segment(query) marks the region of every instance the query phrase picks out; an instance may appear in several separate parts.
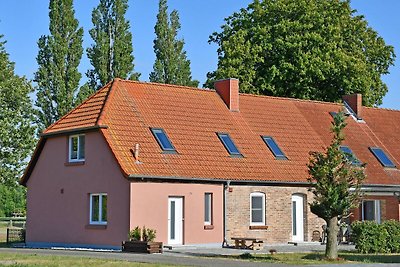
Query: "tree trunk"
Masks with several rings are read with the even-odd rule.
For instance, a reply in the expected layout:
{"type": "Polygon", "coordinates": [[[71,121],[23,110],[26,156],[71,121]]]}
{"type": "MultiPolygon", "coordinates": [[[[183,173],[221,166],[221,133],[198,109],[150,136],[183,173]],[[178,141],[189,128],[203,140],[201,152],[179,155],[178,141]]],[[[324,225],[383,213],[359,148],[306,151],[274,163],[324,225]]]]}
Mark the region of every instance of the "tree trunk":
{"type": "Polygon", "coordinates": [[[333,217],[327,221],[327,241],[325,253],[325,257],[332,260],[338,258],[338,246],[337,237],[339,229],[338,224],[338,219],[337,217],[333,217]]]}

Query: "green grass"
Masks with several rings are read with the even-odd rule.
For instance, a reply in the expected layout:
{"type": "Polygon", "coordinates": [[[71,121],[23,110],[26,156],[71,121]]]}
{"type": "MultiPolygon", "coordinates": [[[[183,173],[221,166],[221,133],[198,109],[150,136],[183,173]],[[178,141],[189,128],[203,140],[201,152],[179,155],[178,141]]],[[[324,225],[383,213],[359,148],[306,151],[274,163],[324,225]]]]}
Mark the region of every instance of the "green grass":
{"type": "Polygon", "coordinates": [[[331,261],[324,259],[324,253],[278,253],[273,255],[265,254],[255,254],[245,253],[238,256],[234,256],[234,258],[244,259],[252,261],[274,263],[280,263],[297,265],[320,264],[330,264],[334,263],[338,264],[353,263],[400,263],[400,254],[362,254],[350,252],[345,252],[339,253],[339,260],[331,261]]]}
{"type": "Polygon", "coordinates": [[[64,266],[73,267],[92,267],[90,266],[97,267],[139,267],[153,267],[160,266],[158,267],[170,266],[170,265],[135,263],[131,262],[114,260],[98,259],[78,257],[58,256],[44,256],[33,254],[28,255],[22,254],[0,253],[0,266],[17,267],[60,267],[64,266]]]}

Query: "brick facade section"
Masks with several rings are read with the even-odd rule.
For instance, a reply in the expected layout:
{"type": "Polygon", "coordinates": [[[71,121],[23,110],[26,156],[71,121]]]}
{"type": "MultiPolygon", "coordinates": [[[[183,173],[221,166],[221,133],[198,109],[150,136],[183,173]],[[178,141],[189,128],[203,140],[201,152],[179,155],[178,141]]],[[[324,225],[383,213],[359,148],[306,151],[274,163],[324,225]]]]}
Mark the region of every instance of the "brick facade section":
{"type": "Polygon", "coordinates": [[[264,239],[268,243],[286,243],[292,240],[292,194],[300,194],[304,196],[304,241],[311,241],[313,231],[318,230],[322,237],[322,227],[324,221],[311,213],[308,203],[312,198],[312,194],[303,187],[289,187],[267,186],[239,186],[231,186],[227,192],[227,240],[229,244],[233,243],[231,237],[248,237],[264,239]],[[266,212],[266,217],[265,219],[268,230],[250,230],[250,194],[254,192],[261,192],[265,194],[266,204],[265,202],[266,212]]]}
{"type": "MultiPolygon", "coordinates": [[[[392,220],[399,220],[400,216],[399,211],[399,201],[397,197],[393,196],[368,196],[368,195],[363,197],[363,200],[380,200],[381,217],[381,221],[394,219],[392,220]]],[[[350,219],[352,222],[357,220],[361,220],[362,218],[361,203],[359,207],[360,208],[355,209],[350,219]]]]}

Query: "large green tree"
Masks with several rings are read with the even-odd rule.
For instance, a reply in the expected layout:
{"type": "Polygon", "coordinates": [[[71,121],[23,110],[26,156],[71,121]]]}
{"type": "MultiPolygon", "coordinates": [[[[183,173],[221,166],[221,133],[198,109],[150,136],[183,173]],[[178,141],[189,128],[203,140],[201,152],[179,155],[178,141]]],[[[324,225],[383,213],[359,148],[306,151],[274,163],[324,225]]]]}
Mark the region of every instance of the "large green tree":
{"type": "Polygon", "coordinates": [[[240,78],[241,84],[240,91],[249,93],[331,101],[340,101],[342,95],[353,93],[362,93],[365,106],[372,106],[382,104],[382,99],[388,90],[381,77],[389,72],[389,67],[393,65],[395,56],[393,47],[385,44],[384,40],[370,27],[363,16],[355,15],[356,11],[351,9],[349,0],[255,0],[249,6],[225,19],[226,24],[221,27],[221,31],[213,33],[210,37],[209,42],[218,44],[218,65],[217,70],[207,74],[208,79],[205,85],[211,87],[214,80],[230,77],[240,78]]]}
{"type": "Polygon", "coordinates": [[[87,72],[90,88],[95,90],[103,86],[114,78],[120,78],[134,80],[138,80],[141,74],[134,72],[134,61],[132,41],[132,35],[130,31],[130,25],[129,21],[125,19],[125,14],[128,8],[128,0],[100,0],[99,5],[92,11],[92,22],[94,26],[89,32],[94,42],[87,50],[87,54],[93,68],[87,72]]]}
{"type": "Polygon", "coordinates": [[[14,63],[9,60],[9,57],[5,50],[3,36],[0,34],[0,216],[9,215],[17,209],[24,209],[25,197],[24,189],[18,186],[18,179],[26,165],[26,160],[32,151],[35,140],[35,128],[33,124],[34,117],[32,104],[29,95],[33,90],[29,82],[25,77],[20,77],[14,73],[14,63]]]}
{"type": "Polygon", "coordinates": [[[156,37],[154,41],[154,51],[156,55],[156,59],[149,77],[150,81],[155,82],[180,85],[193,86],[197,87],[199,82],[195,80],[192,80],[190,66],[190,62],[187,58],[186,53],[183,48],[185,40],[176,38],[181,27],[179,20],[179,15],[177,10],[173,10],[168,16],[168,11],[167,0],[159,0],[159,10],[155,27],[155,31],[156,37]]]}
{"type": "Polygon", "coordinates": [[[325,256],[329,259],[335,259],[338,257],[337,244],[337,237],[339,229],[338,224],[340,220],[349,216],[351,209],[358,206],[361,186],[365,176],[364,169],[364,165],[359,163],[352,154],[347,154],[341,151],[340,147],[345,138],[343,132],[346,125],[344,113],[340,111],[334,118],[331,130],[333,134],[332,142],[325,152],[311,152],[310,161],[308,165],[310,190],[315,197],[310,205],[311,212],[324,219],[327,225],[327,242],[325,256]]]}
{"type": "Polygon", "coordinates": [[[39,68],[35,74],[34,80],[37,84],[37,97],[36,106],[39,108],[38,117],[39,124],[41,128],[45,128],[60,118],[73,108],[76,104],[76,96],[79,90],[79,82],[81,78],[81,74],[78,70],[83,51],[82,43],[83,31],[74,15],[73,0],[50,0],[49,7],[49,14],[50,22],[49,27],[50,35],[45,35],[41,36],[38,42],[39,50],[37,60],[39,68]]]}

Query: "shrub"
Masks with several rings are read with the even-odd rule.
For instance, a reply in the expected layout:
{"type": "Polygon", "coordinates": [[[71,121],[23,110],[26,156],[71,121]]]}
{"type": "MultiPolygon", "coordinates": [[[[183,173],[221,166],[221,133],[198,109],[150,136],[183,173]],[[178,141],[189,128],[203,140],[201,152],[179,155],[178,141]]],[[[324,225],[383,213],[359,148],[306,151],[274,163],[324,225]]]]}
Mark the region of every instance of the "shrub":
{"type": "Polygon", "coordinates": [[[387,249],[392,253],[400,253],[400,222],[398,221],[392,220],[388,220],[383,223],[382,226],[387,231],[389,235],[386,241],[387,249]]]}
{"type": "Polygon", "coordinates": [[[361,222],[357,221],[352,224],[352,236],[358,252],[363,253],[385,253],[390,252],[387,245],[387,241],[389,238],[389,234],[386,228],[382,225],[372,221],[365,221],[361,222]]]}
{"type": "Polygon", "coordinates": [[[135,229],[134,229],[129,232],[129,240],[132,241],[140,241],[151,242],[155,240],[156,236],[156,230],[148,228],[147,229],[144,225],[142,230],[140,227],[136,226],[135,229]]]}

